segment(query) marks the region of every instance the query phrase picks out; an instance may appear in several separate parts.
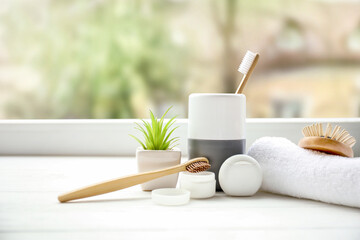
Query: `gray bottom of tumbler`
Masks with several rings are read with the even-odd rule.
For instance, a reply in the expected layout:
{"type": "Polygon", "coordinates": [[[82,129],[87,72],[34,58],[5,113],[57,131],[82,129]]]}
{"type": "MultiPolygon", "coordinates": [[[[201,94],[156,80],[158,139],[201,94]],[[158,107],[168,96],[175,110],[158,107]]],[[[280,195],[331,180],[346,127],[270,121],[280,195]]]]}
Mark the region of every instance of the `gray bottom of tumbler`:
{"type": "Polygon", "coordinates": [[[246,150],[246,139],[230,140],[212,140],[192,139],[188,139],[188,145],[189,159],[200,157],[207,157],[211,165],[210,171],[215,173],[216,181],[216,187],[217,191],[221,191],[221,188],[219,184],[218,178],[218,174],[221,166],[224,161],[228,158],[234,155],[239,154],[244,154],[246,150]]]}

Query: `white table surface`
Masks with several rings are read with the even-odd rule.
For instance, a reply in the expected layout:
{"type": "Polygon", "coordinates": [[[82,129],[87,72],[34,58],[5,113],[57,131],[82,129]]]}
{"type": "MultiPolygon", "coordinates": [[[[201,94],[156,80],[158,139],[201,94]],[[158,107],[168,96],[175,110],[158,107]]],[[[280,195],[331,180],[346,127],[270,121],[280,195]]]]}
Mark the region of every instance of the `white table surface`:
{"type": "Polygon", "coordinates": [[[13,157],[1,156],[0,161],[0,239],[99,239],[263,239],[360,239],[360,209],[332,205],[309,200],[304,200],[260,192],[252,197],[230,197],[218,192],[214,198],[203,200],[191,200],[188,205],[173,207],[157,206],[151,200],[149,192],[142,192],[139,186],[71,203],[60,204],[57,200],[57,194],[76,188],[136,172],[136,162],[134,158],[109,157],[13,157]]]}

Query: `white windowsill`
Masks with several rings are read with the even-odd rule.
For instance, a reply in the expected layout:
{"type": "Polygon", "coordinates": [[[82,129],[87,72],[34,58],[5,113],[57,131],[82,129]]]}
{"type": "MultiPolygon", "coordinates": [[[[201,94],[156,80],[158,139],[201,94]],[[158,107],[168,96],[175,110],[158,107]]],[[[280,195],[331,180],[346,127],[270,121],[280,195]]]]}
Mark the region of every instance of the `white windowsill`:
{"type": "MultiPolygon", "coordinates": [[[[119,119],[117,120],[0,120],[0,155],[76,155],[133,156],[138,143],[128,135],[130,134],[139,135],[134,129],[134,121],[140,120],[128,119],[119,119]]],[[[324,118],[322,119],[247,119],[246,130],[247,147],[251,146],[254,140],[263,136],[274,136],[285,137],[296,143],[302,138],[301,129],[305,126],[317,122],[330,122],[335,124],[339,124],[350,132],[354,137],[360,141],[360,118],[324,118]]],[[[187,155],[187,119],[179,119],[176,123],[180,126],[174,133],[180,137],[180,145],[183,155],[187,155]]],[[[360,156],[360,149],[358,143],[354,148],[355,156],[360,156]]]]}
{"type": "Polygon", "coordinates": [[[357,240],[360,235],[360,210],[358,209],[260,192],[252,197],[229,197],[220,192],[212,199],[192,200],[188,205],[173,207],[158,206],[153,203],[149,192],[142,192],[138,186],[70,203],[60,204],[57,200],[58,194],[94,183],[130,174],[136,172],[136,160],[132,157],[58,157],[0,156],[0,235],[0,239],[28,240],[37,239],[87,239],[154,239],[158,240],[179,239],[207,239],[211,240],[252,239],[336,239],[357,240]]]}

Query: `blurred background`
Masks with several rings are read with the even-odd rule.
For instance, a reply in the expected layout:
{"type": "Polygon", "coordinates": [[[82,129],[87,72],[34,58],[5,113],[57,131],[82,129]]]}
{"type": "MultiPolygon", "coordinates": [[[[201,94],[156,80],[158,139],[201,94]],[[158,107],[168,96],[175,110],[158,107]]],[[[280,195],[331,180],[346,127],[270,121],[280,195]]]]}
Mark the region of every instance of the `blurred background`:
{"type": "Polygon", "coordinates": [[[335,0],[130,0],[111,0],[1,0],[0,9],[0,119],[13,119],[142,118],[147,117],[149,107],[160,116],[168,106],[174,106],[174,111],[182,117],[187,117],[188,94],[196,92],[233,93],[242,77],[237,69],[247,49],[260,54],[260,59],[252,77],[245,88],[248,117],[360,117],[360,2],[335,0]]]}

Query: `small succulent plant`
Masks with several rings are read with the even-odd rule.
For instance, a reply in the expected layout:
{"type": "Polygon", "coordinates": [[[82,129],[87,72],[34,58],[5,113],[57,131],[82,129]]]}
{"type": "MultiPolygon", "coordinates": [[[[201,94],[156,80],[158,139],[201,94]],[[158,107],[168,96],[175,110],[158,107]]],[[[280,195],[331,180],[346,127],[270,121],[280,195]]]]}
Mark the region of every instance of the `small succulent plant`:
{"type": "Polygon", "coordinates": [[[143,142],[138,138],[132,135],[129,135],[140,143],[144,150],[167,150],[172,148],[178,145],[177,142],[179,139],[179,137],[171,137],[172,133],[178,128],[178,126],[171,129],[171,128],[175,121],[176,116],[172,117],[165,125],[164,120],[165,116],[172,107],[170,107],[162,116],[159,120],[154,115],[150,109],[150,117],[151,121],[150,123],[142,119],[142,125],[135,123],[137,126],[134,128],[138,130],[143,134],[144,140],[143,142]]]}

